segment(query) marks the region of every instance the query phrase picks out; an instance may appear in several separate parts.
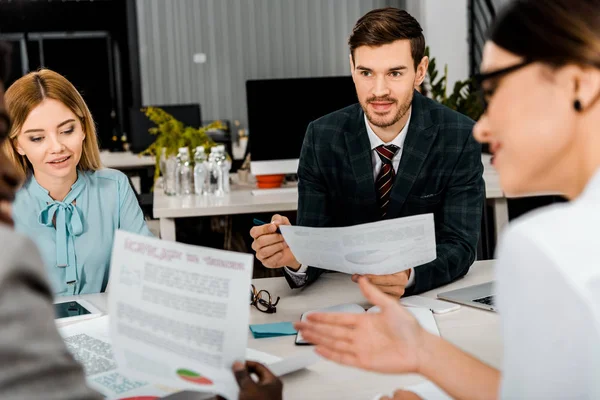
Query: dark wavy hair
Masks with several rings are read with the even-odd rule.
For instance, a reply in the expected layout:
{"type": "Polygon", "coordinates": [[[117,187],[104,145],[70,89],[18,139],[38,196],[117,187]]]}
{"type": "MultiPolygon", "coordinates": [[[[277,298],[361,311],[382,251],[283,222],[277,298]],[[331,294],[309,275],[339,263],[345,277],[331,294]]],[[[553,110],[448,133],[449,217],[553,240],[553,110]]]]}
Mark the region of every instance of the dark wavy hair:
{"type": "Polygon", "coordinates": [[[530,60],[542,62],[557,67],[572,63],[600,68],[600,0],[513,0],[500,13],[491,27],[488,38],[497,45],[510,52],[530,60]]]}
{"type": "Polygon", "coordinates": [[[415,71],[424,55],[425,49],[425,40],[421,26],[417,20],[404,10],[392,7],[386,7],[372,10],[367,13],[357,21],[348,40],[352,60],[354,63],[354,53],[355,49],[361,46],[380,46],[392,43],[397,40],[407,39],[410,40],[411,50],[411,54],[413,58],[415,71]]]}

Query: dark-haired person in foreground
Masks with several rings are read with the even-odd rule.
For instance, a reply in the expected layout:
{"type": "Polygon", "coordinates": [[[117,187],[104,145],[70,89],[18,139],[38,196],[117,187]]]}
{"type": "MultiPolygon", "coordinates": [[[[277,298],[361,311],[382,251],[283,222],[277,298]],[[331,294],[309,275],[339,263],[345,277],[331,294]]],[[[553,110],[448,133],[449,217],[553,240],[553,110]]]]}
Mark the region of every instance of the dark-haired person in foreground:
{"type": "MultiPolygon", "coordinates": [[[[480,144],[472,137],[473,120],[423,96],[416,89],[422,84],[427,71],[428,59],[425,55],[425,40],[419,23],[405,11],[393,7],[371,10],[358,20],[349,38],[350,65],[359,103],[317,119],[308,126],[299,161],[299,169],[297,225],[314,227],[341,227],[427,213],[434,213],[437,258],[431,262],[409,270],[387,275],[367,275],[368,279],[386,293],[396,297],[423,292],[450,282],[466,274],[475,260],[485,196],[480,144]]],[[[254,227],[250,232],[257,258],[268,268],[283,268],[290,287],[301,287],[315,281],[324,270],[299,264],[280,234],[275,233],[278,224],[290,224],[286,218],[276,215],[270,224],[254,227]]]]}
{"type": "MultiPolygon", "coordinates": [[[[317,345],[317,352],[329,359],[347,365],[387,373],[420,373],[456,399],[600,399],[600,263],[598,256],[600,211],[600,0],[515,0],[498,16],[484,49],[480,80],[487,110],[475,127],[475,136],[479,141],[489,143],[504,192],[517,196],[527,193],[551,192],[564,194],[571,201],[536,211],[512,222],[501,239],[495,267],[497,302],[502,320],[503,351],[501,372],[474,358],[443,339],[426,332],[404,307],[361,278],[360,286],[368,300],[382,309],[380,314],[312,314],[308,323],[297,324],[304,337],[317,345]]],[[[404,398],[405,393],[395,393],[394,399],[404,398]]]]}

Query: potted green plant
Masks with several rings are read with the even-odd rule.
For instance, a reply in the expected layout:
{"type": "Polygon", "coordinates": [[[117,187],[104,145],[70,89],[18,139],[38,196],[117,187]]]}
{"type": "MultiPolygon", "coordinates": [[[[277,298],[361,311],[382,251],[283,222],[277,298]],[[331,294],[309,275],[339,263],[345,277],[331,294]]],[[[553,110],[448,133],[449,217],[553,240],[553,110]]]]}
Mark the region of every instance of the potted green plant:
{"type": "MultiPolygon", "coordinates": [[[[483,111],[482,105],[475,87],[475,81],[471,78],[456,82],[450,95],[447,95],[448,75],[448,65],[444,65],[444,73],[441,77],[438,71],[435,58],[430,57],[428,71],[428,79],[429,87],[427,88],[429,92],[429,97],[454,110],[468,116],[475,121],[479,119],[483,111]]],[[[429,46],[425,50],[425,55],[429,57],[429,46]]]]}
{"type": "Polygon", "coordinates": [[[162,171],[161,165],[165,165],[166,161],[177,156],[179,148],[188,146],[189,154],[193,154],[197,146],[204,146],[205,152],[209,153],[211,148],[218,144],[207,134],[208,131],[216,129],[225,129],[225,125],[220,121],[215,121],[208,125],[200,127],[185,126],[184,124],[162,109],[158,107],[149,106],[141,109],[145,114],[156,126],[149,129],[149,133],[156,136],[155,141],[140,154],[144,155],[150,155],[155,157],[155,169],[154,182],[156,182],[162,171]]]}
{"type": "MultiPolygon", "coordinates": [[[[448,65],[444,65],[444,73],[441,77],[438,71],[435,58],[430,58],[428,69],[428,86],[422,85],[421,92],[426,95],[446,106],[467,116],[476,121],[480,118],[483,112],[483,107],[477,91],[474,79],[471,77],[461,81],[456,82],[450,95],[447,95],[448,73],[448,65]]],[[[482,144],[482,151],[489,154],[489,144],[482,144]]],[[[429,57],[429,47],[425,48],[425,55],[429,57]]]]}

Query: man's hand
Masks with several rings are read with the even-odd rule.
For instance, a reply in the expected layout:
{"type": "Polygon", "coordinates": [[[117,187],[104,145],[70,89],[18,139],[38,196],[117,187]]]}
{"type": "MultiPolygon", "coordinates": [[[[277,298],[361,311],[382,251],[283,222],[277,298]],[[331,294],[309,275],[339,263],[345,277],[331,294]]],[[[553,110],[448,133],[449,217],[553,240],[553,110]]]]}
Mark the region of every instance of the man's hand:
{"type": "MultiPolygon", "coordinates": [[[[410,276],[411,270],[408,270],[399,272],[394,274],[384,275],[372,275],[370,274],[362,275],[366,278],[381,291],[398,299],[403,296],[410,276]]],[[[358,280],[361,275],[355,274],[351,277],[353,282],[358,282],[358,280]]]]}
{"type": "Polygon", "coordinates": [[[239,362],[234,363],[233,368],[234,374],[240,388],[239,400],[282,400],[283,385],[280,379],[274,375],[268,368],[258,362],[246,361],[245,365],[239,362]],[[259,380],[255,382],[249,374],[255,374],[259,380]]]}
{"type": "Polygon", "coordinates": [[[286,217],[277,214],[272,217],[271,223],[253,227],[250,231],[250,234],[254,240],[251,247],[256,253],[256,257],[266,268],[280,268],[286,266],[296,270],[300,267],[300,263],[296,259],[281,234],[275,232],[279,225],[291,225],[289,221],[286,217]]]}

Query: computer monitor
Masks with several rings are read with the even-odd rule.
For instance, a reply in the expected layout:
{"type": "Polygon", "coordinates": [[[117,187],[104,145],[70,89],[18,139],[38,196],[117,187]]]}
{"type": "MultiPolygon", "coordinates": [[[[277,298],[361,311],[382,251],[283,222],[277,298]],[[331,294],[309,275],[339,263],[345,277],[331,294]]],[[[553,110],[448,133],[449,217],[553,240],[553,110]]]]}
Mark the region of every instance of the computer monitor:
{"type": "MultiPolygon", "coordinates": [[[[148,132],[149,128],[157,127],[145,114],[140,108],[132,108],[130,111],[130,131],[129,138],[131,152],[138,153],[143,151],[153,143],[156,137],[148,132]]],[[[196,103],[194,104],[164,105],[156,105],[154,106],[162,109],[184,124],[186,126],[201,127],[201,112],[200,105],[196,103]]]]}
{"type": "Polygon", "coordinates": [[[251,158],[250,168],[253,175],[283,174],[293,174],[297,172],[300,153],[307,127],[312,121],[337,110],[358,102],[353,81],[350,76],[250,80],[246,80],[246,88],[248,119],[248,129],[251,158]]]}

